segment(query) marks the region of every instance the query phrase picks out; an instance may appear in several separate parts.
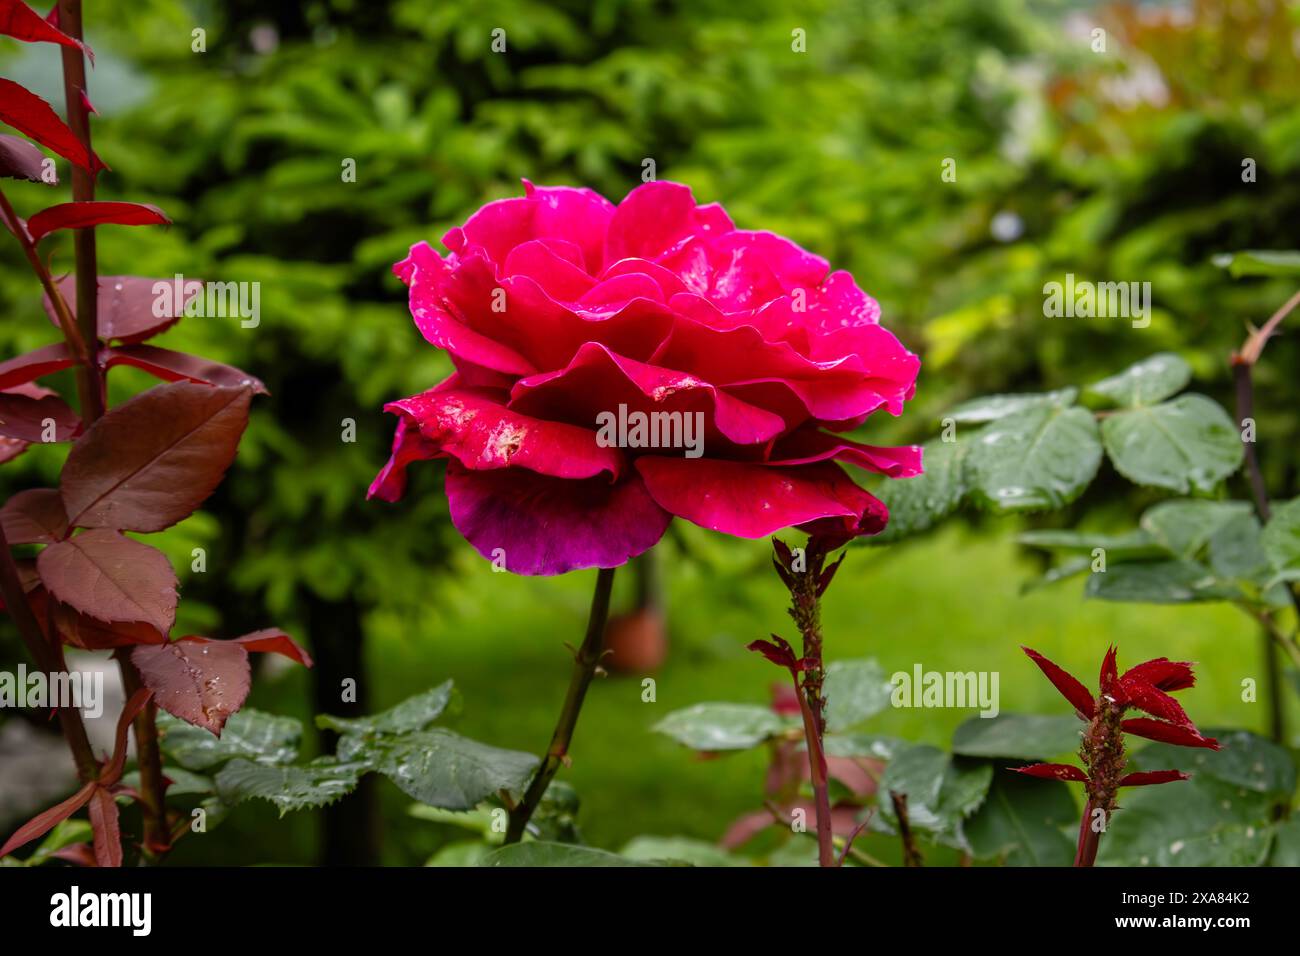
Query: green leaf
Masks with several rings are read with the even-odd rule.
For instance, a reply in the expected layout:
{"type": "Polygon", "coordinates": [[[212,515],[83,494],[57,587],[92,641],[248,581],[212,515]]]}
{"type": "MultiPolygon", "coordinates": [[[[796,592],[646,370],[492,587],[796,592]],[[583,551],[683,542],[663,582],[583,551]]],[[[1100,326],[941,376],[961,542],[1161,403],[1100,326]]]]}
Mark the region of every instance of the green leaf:
{"type": "Polygon", "coordinates": [[[843,731],[852,728],[889,707],[892,688],[882,669],[874,659],[834,661],[827,666],[824,684],[824,695],[827,702],[826,729],[831,732],[843,731]]]}
{"type": "Polygon", "coordinates": [[[1252,512],[1229,519],[1215,530],[1208,543],[1208,559],[1211,568],[1218,577],[1225,580],[1262,582],[1269,577],[1270,560],[1262,544],[1262,530],[1258,520],[1252,512]]]}
{"type": "Polygon", "coordinates": [[[714,867],[748,866],[744,859],[733,856],[713,843],[689,837],[680,836],[664,837],[646,835],[633,838],[620,850],[620,855],[630,860],[641,862],[657,862],[683,865],[714,867]]]}
{"type": "Polygon", "coordinates": [[[1185,781],[1121,790],[1121,809],[1115,813],[1106,832],[1101,836],[1097,865],[1140,866],[1255,866],[1264,863],[1270,843],[1269,801],[1263,796],[1208,776],[1185,781]]]}
{"type": "Polygon", "coordinates": [[[1093,559],[1087,556],[1079,556],[1062,562],[1048,569],[1044,574],[1037,578],[1023,583],[1020,590],[1023,595],[1043,587],[1051,585],[1086,572],[1090,569],[1093,559]]]}
{"type": "Polygon", "coordinates": [[[906,794],[909,822],[913,828],[929,832],[942,842],[961,847],[966,846],[961,826],[963,819],[976,811],[986,797],[992,777],[992,765],[985,762],[954,758],[937,748],[926,745],[917,745],[904,750],[888,763],[879,784],[879,829],[892,830],[897,824],[890,793],[906,794]]]}
{"type": "Polygon", "coordinates": [[[65,819],[55,825],[31,854],[25,859],[21,860],[13,856],[0,857],[0,866],[32,867],[39,866],[53,858],[54,853],[73,844],[90,842],[93,836],[91,824],[87,820],[75,819],[65,819]]]}
{"type": "Polygon", "coordinates": [[[1300,251],[1288,250],[1247,250],[1233,253],[1216,254],[1212,260],[1215,265],[1227,269],[1233,278],[1257,276],[1291,276],[1300,275],[1300,251]]]}
{"type": "Polygon", "coordinates": [[[1091,574],[1084,590],[1088,597],[1111,601],[1149,603],[1184,603],[1202,601],[1228,600],[1238,596],[1238,591],[1218,580],[1208,568],[1194,562],[1174,561],[1120,563],[1109,566],[1106,571],[1091,574]]]}
{"type": "Polygon", "coordinates": [[[963,722],[953,734],[953,751],[957,754],[972,757],[997,758],[1020,760],[1047,760],[1060,754],[1077,750],[1080,743],[1080,733],[1084,726],[1075,716],[1051,716],[1002,713],[992,718],[972,717],[963,722]]]}
{"type": "Polygon", "coordinates": [[[963,829],[973,855],[978,859],[990,859],[1004,856],[1007,866],[1069,866],[1074,859],[1075,845],[1068,833],[1078,828],[1080,811],[1067,784],[1059,781],[1031,778],[1007,769],[999,769],[994,776],[988,797],[979,809],[964,825],[963,829]]]}
{"type": "Polygon", "coordinates": [[[876,494],[889,510],[889,522],[884,532],[866,539],[867,543],[886,544],[926,530],[955,510],[966,493],[964,460],[971,441],[946,442],[934,440],[923,445],[924,474],[910,478],[884,481],[875,487],[876,494]]]}
{"type": "Polygon", "coordinates": [[[1105,551],[1108,559],[1125,559],[1162,556],[1163,550],[1146,531],[1136,530],[1120,534],[1111,534],[1051,529],[1024,532],[1016,537],[1021,544],[1046,550],[1080,551],[1090,553],[1099,548],[1105,551]]]}
{"type": "Polygon", "coordinates": [[[1221,749],[1217,751],[1200,748],[1189,748],[1154,742],[1145,746],[1134,755],[1135,767],[1143,770],[1178,769],[1197,777],[1213,777],[1233,786],[1264,795],[1279,803],[1287,801],[1296,788],[1296,767],[1286,749],[1259,735],[1240,729],[1208,728],[1204,733],[1219,740],[1221,749]]]}
{"type": "Polygon", "coordinates": [[[974,493],[983,501],[1001,511],[1027,511],[1061,507],[1076,498],[1095,476],[1102,454],[1095,420],[1090,412],[1080,407],[1035,406],[998,420],[967,440],[972,444],[967,457],[968,476],[974,493]]]}
{"type": "Polygon", "coordinates": [[[435,688],[410,698],[383,712],[365,717],[352,719],[325,715],[316,715],[316,725],[321,728],[334,730],[340,733],[363,734],[373,733],[398,734],[424,729],[442,714],[452,699],[454,681],[448,680],[435,688]]]}
{"type": "Polygon", "coordinates": [[[1161,502],[1145,510],[1140,520],[1141,527],[1174,556],[1180,558],[1194,558],[1220,528],[1231,520],[1252,514],[1252,506],[1247,502],[1186,499],[1161,502]]]}
{"type": "Polygon", "coordinates": [[[475,841],[458,841],[443,846],[425,863],[425,867],[438,867],[455,868],[480,866],[491,851],[491,847],[483,843],[475,841]]]}
{"type": "Polygon", "coordinates": [[[365,760],[368,766],[390,778],[404,793],[422,803],[449,810],[470,810],[489,796],[501,791],[521,792],[539,761],[531,754],[489,746],[442,728],[433,728],[396,737],[381,737],[370,742],[362,749],[350,748],[349,752],[365,760]]]}
{"type": "Polygon", "coordinates": [[[188,770],[205,771],[238,756],[267,764],[284,764],[296,759],[302,736],[302,725],[297,719],[274,715],[245,707],[228,718],[219,739],[207,731],[162,712],[158,713],[158,726],[162,736],[161,748],[176,762],[188,770]]]}
{"type": "Polygon", "coordinates": [[[1077,389],[1068,388],[1052,392],[1031,394],[1002,394],[977,397],[964,402],[943,416],[959,423],[985,423],[997,420],[1030,408],[1043,405],[1061,407],[1072,405],[1078,396],[1077,389]]]}
{"type": "MultiPolygon", "coordinates": [[[[168,765],[165,769],[165,775],[170,782],[166,789],[167,797],[184,795],[213,793],[215,786],[212,778],[189,771],[180,766],[168,765]]],[[[122,776],[122,784],[139,791],[140,785],[139,771],[132,771],[122,776]]]]}
{"type": "Polygon", "coordinates": [[[1102,421],[1102,436],[1106,450],[1119,473],[1136,484],[1165,488],[1184,494],[1190,491],[1210,492],[1226,477],[1237,470],[1243,459],[1243,446],[1230,418],[1219,404],[1201,395],[1189,394],[1157,405],[1120,411],[1102,421]]]}
{"type": "Polygon", "coordinates": [[[1275,569],[1282,571],[1300,567],[1300,497],[1286,502],[1273,504],[1270,520],[1263,529],[1261,543],[1265,553],[1275,569]]]}
{"type": "Polygon", "coordinates": [[[653,727],[654,731],[668,735],[687,747],[705,752],[750,749],[795,725],[767,708],[755,705],[724,703],[701,703],[669,713],[653,727]]]}
{"type": "Polygon", "coordinates": [[[598,867],[651,866],[655,864],[632,860],[603,850],[583,846],[537,841],[531,841],[502,847],[483,858],[479,865],[490,867],[598,867]]]}
{"type": "Polygon", "coordinates": [[[829,733],[824,737],[823,745],[826,756],[831,757],[864,758],[884,760],[888,761],[904,748],[911,745],[898,738],[872,734],[839,734],[829,733]]]}
{"type": "Polygon", "coordinates": [[[226,764],[217,774],[215,779],[217,790],[223,802],[231,805],[255,798],[268,800],[278,808],[282,817],[289,811],[324,806],[334,802],[355,789],[361,775],[369,768],[363,763],[337,763],[331,758],[319,758],[304,766],[278,766],[237,758],[226,764]]]}
{"type": "Polygon", "coordinates": [[[1289,820],[1276,826],[1273,847],[1267,864],[1276,867],[1295,867],[1300,866],[1300,817],[1294,816],[1289,820]]]}
{"type": "Polygon", "coordinates": [[[1179,392],[1191,381],[1191,369],[1181,357],[1172,353],[1158,353],[1133,365],[1117,374],[1087,386],[1087,392],[1105,399],[1114,404],[1131,408],[1151,405],[1179,392]]]}

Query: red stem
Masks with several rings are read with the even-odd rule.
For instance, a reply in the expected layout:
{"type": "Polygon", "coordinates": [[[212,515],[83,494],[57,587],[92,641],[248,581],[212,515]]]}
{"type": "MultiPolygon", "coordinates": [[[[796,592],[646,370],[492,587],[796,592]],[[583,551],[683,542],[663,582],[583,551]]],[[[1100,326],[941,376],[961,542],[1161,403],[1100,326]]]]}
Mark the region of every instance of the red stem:
{"type": "Polygon", "coordinates": [[[1098,850],[1101,832],[1093,828],[1092,819],[1094,812],[1093,802],[1089,799],[1085,804],[1079,831],[1076,856],[1074,863],[1074,867],[1090,867],[1094,865],[1098,850]]]}

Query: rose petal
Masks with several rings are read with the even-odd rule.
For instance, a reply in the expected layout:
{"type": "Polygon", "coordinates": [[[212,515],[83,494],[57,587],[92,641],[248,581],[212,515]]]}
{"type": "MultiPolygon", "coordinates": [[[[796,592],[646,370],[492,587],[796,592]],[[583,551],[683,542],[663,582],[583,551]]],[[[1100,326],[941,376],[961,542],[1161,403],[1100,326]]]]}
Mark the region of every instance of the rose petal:
{"type": "Polygon", "coordinates": [[[603,478],[565,480],[514,468],[491,471],[471,471],[454,460],[448,464],[446,482],[451,519],[458,531],[488,560],[500,560],[511,572],[529,575],[554,575],[581,568],[619,566],[653,546],[662,536],[672,517],[654,503],[635,474],[613,484],[603,478]]]}
{"type": "Polygon", "coordinates": [[[813,429],[806,428],[780,439],[774,446],[767,464],[782,466],[798,465],[827,460],[840,461],[893,478],[907,478],[922,474],[922,450],[920,446],[883,447],[863,444],[813,429]]]}
{"type": "Polygon", "coordinates": [[[510,407],[524,414],[567,421],[596,429],[599,415],[604,412],[618,413],[619,405],[626,405],[629,412],[704,414],[704,447],[713,447],[713,439],[719,435],[738,446],[763,443],[779,435],[786,425],[779,416],[747,403],[691,375],[642,363],[619,355],[597,342],[584,344],[564,370],[521,378],[511,390],[510,407]]]}
{"type": "Polygon", "coordinates": [[[878,500],[852,482],[839,467],[828,462],[792,468],[778,468],[727,460],[642,456],[635,463],[652,497],[666,510],[705,528],[747,538],[761,538],[781,529],[825,518],[847,519],[855,528],[865,520],[875,532],[884,528],[885,508],[878,500]]]}

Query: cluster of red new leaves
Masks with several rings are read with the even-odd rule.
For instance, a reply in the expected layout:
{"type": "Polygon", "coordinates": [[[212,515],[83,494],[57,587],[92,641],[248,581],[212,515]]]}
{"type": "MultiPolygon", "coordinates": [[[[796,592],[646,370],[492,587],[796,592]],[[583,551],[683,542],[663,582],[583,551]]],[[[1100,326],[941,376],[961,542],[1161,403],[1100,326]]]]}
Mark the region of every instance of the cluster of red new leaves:
{"type": "MultiPolygon", "coordinates": [[[[73,442],[56,489],[32,489],[13,495],[0,510],[0,522],[9,545],[41,545],[36,558],[15,561],[25,598],[46,642],[61,657],[62,644],[128,655],[145,686],[133,696],[119,723],[115,753],[75,796],[24,825],[0,850],[1,857],[42,834],[86,804],[95,832],[94,860],[103,866],[121,863],[115,794],[133,795],[119,784],[126,757],[126,727],[151,700],[172,714],[219,735],[227,718],[241,707],[250,689],[250,651],[276,652],[310,667],[307,654],[284,632],[272,628],[227,641],[192,635],[171,639],[178,599],[176,574],[164,553],[125,534],[162,531],[189,516],[213,492],[233,460],[247,421],[252,395],[266,391],[259,381],[236,368],[143,343],[180,319],[186,295],[160,294],[160,280],[128,276],[99,277],[95,341],[85,343],[70,322],[73,278],[47,282],[46,310],[67,339],[0,364],[0,463],[19,455],[32,442],[73,442]],[[35,379],[93,361],[101,375],[114,365],[133,365],[167,382],[112,409],[88,427],[54,391],[33,384],[35,379]]],[[[83,201],[52,205],[23,222],[5,206],[4,220],[40,274],[36,244],[53,230],[110,225],[168,224],[167,216],[154,207],[136,203],[83,201]]],[[[0,120],[93,175],[105,166],[43,100],[12,81],[0,78],[0,120]]],[[[56,15],[44,18],[17,0],[0,0],[0,33],[28,42],[50,42],[90,51],[59,29],[56,15]]],[[[50,183],[45,155],[22,139],[0,134],[0,176],[50,183]]]]}
{"type": "Polygon", "coordinates": [[[1078,717],[1089,724],[1080,753],[1089,772],[1072,765],[1041,763],[1013,769],[1032,776],[1084,783],[1093,799],[1103,806],[1111,800],[1116,787],[1158,784],[1187,779],[1188,775],[1175,769],[1122,774],[1124,733],[1176,745],[1220,749],[1217,740],[1204,737],[1170,693],[1194,686],[1195,680],[1191,663],[1158,658],[1137,665],[1123,674],[1118,674],[1116,648],[1109,648],[1102,663],[1099,681],[1099,697],[1096,701],[1084,685],[1062,668],[1030,648],[1022,647],[1057,689],[1074,707],[1078,717]],[[1153,716],[1124,718],[1125,711],[1135,708],[1153,716]]]}

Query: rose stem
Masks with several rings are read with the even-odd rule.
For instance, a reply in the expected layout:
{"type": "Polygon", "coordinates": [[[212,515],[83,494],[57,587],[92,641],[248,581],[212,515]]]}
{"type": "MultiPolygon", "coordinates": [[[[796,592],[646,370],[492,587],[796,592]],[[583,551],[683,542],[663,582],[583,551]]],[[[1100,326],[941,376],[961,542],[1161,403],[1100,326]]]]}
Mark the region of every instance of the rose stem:
{"type": "MultiPolygon", "coordinates": [[[[1297,292],[1269,318],[1262,328],[1252,332],[1242,347],[1231,359],[1235,388],[1235,399],[1238,427],[1243,429],[1245,420],[1254,418],[1253,368],[1261,357],[1266,343],[1286,316],[1300,304],[1300,292],[1297,292]]],[[[1272,641],[1276,640],[1294,656],[1293,645],[1279,630],[1265,626],[1262,632],[1262,650],[1270,713],[1270,730],[1272,738],[1279,743],[1285,740],[1286,731],[1280,667],[1272,641]]],[[[1243,434],[1243,446],[1248,477],[1257,515],[1262,524],[1266,524],[1271,516],[1269,497],[1254,442],[1245,440],[1243,434]]],[[[1287,591],[1300,621],[1300,599],[1289,586],[1287,591]]]]}
{"type": "Polygon", "coordinates": [[[903,851],[904,867],[923,867],[923,859],[910,826],[910,820],[907,809],[907,796],[890,790],[891,801],[898,824],[903,851]]]}
{"type": "MultiPolygon", "coordinates": [[[[106,407],[106,378],[98,360],[97,288],[98,282],[95,230],[91,227],[75,230],[74,245],[76,269],[76,314],[81,336],[94,360],[80,366],[87,383],[82,389],[82,417],[87,427],[103,415],[106,407]]],[[[151,702],[133,720],[140,777],[140,788],[146,853],[165,849],[169,844],[169,833],[165,817],[165,783],[162,773],[156,726],[156,706],[151,702]]],[[[93,157],[86,94],[85,55],[80,48],[64,47],[61,51],[67,117],[69,126],[85,148],[88,157],[93,157]]],[[[77,40],[83,39],[82,6],[80,0],[58,0],[59,26],[62,31],[77,40]]],[[[93,201],[95,193],[95,174],[74,165],[72,173],[72,193],[74,201],[93,201]]],[[[127,654],[117,656],[124,686],[128,694],[143,683],[127,654]]]]}
{"type": "Polygon", "coordinates": [[[522,837],[529,821],[567,754],[586,693],[603,655],[603,641],[608,615],[615,568],[599,569],[585,636],[581,646],[574,656],[574,666],[562,709],[545,756],[535,772],[521,801],[511,810],[505,840],[506,844],[518,842],[522,837]]]}
{"type": "Polygon", "coordinates": [[[1093,812],[1093,804],[1090,798],[1085,803],[1079,831],[1076,856],[1073,866],[1078,867],[1093,867],[1099,847],[1100,832],[1094,829],[1091,823],[1093,812]]]}

